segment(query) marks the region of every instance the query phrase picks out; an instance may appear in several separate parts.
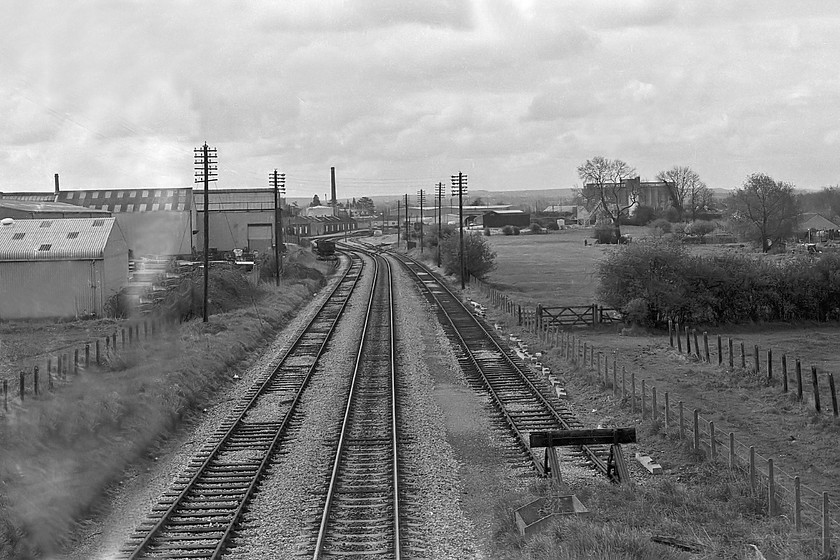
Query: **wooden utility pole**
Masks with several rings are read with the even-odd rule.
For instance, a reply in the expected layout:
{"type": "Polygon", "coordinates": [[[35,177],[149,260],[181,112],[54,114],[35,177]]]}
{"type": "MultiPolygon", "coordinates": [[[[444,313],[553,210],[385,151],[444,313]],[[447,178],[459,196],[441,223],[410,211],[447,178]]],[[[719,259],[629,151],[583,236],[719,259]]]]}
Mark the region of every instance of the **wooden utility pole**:
{"type": "Polygon", "coordinates": [[[400,202],[401,201],[397,200],[397,237],[398,235],[397,242],[397,248],[398,250],[400,245],[401,227],[399,223],[401,215],[401,211],[400,202]]]}
{"type": "Polygon", "coordinates": [[[436,186],[437,212],[438,223],[437,240],[437,266],[441,267],[441,246],[440,248],[442,237],[442,211],[443,183],[439,182],[436,186]]]}
{"type": "Polygon", "coordinates": [[[408,195],[406,192],[405,197],[405,225],[406,231],[405,235],[406,239],[406,250],[410,249],[409,248],[409,241],[410,237],[409,228],[409,208],[408,195]]]}
{"type": "Polygon", "coordinates": [[[421,188],[418,192],[418,198],[420,209],[420,251],[422,255],[424,246],[424,226],[423,219],[424,215],[424,211],[425,193],[421,188]]]}
{"type": "Polygon", "coordinates": [[[280,281],[282,269],[282,252],[281,248],[283,243],[282,220],[282,210],[279,196],[285,193],[285,174],[281,174],[275,169],[269,176],[269,181],[270,185],[273,189],[274,199],[274,230],[275,234],[274,239],[274,246],[276,287],[280,285],[280,281]]]}
{"type": "Polygon", "coordinates": [[[210,148],[205,141],[203,146],[194,150],[195,164],[196,168],[195,179],[196,183],[204,182],[204,218],[203,222],[204,228],[203,250],[204,258],[203,322],[208,322],[208,302],[209,280],[209,182],[217,180],[217,152],[216,148],[210,148]]]}
{"type": "Polygon", "coordinates": [[[451,176],[454,197],[456,187],[459,201],[459,256],[460,266],[461,288],[465,290],[465,270],[463,226],[463,196],[466,192],[467,188],[467,176],[459,171],[458,175],[451,176]]]}

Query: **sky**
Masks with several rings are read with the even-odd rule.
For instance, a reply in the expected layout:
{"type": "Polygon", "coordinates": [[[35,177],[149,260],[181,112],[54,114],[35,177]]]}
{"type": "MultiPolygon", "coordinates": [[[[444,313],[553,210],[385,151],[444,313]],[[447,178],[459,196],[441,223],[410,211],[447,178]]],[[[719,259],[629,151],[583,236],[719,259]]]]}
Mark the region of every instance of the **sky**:
{"type": "Polygon", "coordinates": [[[415,193],[463,171],[471,190],[567,189],[580,183],[576,167],[595,155],[625,160],[646,180],[676,165],[689,165],[712,188],[737,188],[750,173],[761,172],[804,189],[840,184],[840,3],[824,1],[754,0],[542,0],[360,0],[206,1],[156,0],[4,0],[0,33],[0,191],[51,191],[54,173],[60,173],[62,189],[186,187],[194,183],[193,150],[206,142],[218,151],[218,180],[212,188],[262,188],[275,168],[286,175],[288,197],[329,193],[330,167],[335,166],[339,198],[415,193]]]}

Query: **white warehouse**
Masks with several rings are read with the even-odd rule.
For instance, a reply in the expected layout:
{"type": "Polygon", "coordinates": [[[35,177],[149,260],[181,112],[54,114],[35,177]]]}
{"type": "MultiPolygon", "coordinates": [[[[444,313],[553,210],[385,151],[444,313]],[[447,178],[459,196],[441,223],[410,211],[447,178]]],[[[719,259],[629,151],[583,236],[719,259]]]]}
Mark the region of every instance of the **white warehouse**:
{"type": "Polygon", "coordinates": [[[0,223],[0,320],[55,318],[73,318],[89,316],[103,316],[109,298],[121,290],[128,283],[128,248],[124,236],[116,225],[116,218],[31,219],[3,219],[0,223]]]}

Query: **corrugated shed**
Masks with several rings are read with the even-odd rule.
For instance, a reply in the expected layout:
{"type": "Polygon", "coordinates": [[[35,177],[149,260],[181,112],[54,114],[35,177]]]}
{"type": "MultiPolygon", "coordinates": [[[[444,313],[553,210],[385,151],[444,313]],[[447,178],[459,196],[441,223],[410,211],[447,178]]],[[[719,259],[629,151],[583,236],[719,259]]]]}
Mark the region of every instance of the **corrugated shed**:
{"type": "Polygon", "coordinates": [[[192,206],[192,188],[175,188],[173,189],[126,189],[62,191],[58,193],[57,201],[89,208],[96,208],[116,213],[133,212],[156,212],[163,211],[180,212],[189,211],[192,206]]]}
{"type": "Polygon", "coordinates": [[[0,214],[3,208],[8,208],[24,212],[65,213],[76,213],[101,214],[105,217],[111,216],[109,211],[78,206],[59,202],[9,199],[0,199],[0,214]]]}
{"type": "Polygon", "coordinates": [[[111,231],[115,226],[115,218],[69,218],[57,219],[14,220],[10,225],[0,225],[0,261],[35,261],[101,259],[111,231]]]}

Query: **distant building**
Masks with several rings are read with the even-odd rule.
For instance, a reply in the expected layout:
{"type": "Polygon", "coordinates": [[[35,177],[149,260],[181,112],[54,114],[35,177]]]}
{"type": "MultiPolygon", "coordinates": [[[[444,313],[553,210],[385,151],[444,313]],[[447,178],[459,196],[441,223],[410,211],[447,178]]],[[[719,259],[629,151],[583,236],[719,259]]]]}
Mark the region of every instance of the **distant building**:
{"type": "Polygon", "coordinates": [[[73,318],[94,315],[103,317],[109,299],[128,283],[128,245],[114,217],[99,218],[37,219],[5,219],[0,222],[0,320],[55,318],[73,318]]]}
{"type": "Polygon", "coordinates": [[[302,209],[301,215],[305,217],[336,217],[338,214],[336,207],[332,206],[318,205],[320,206],[313,206],[302,209]]]}
{"type": "Polygon", "coordinates": [[[840,229],[840,226],[822,215],[818,213],[803,213],[800,217],[797,229],[802,232],[813,231],[836,230],[840,229]]]}
{"type": "Polygon", "coordinates": [[[521,228],[530,226],[530,214],[521,210],[494,210],[484,214],[479,218],[478,223],[484,227],[491,228],[501,228],[507,226],[513,226],[521,228]]]}
{"type": "MultiPolygon", "coordinates": [[[[669,185],[663,181],[643,182],[637,177],[624,180],[620,183],[605,183],[604,188],[607,201],[611,206],[617,199],[619,206],[624,207],[630,205],[631,193],[635,193],[636,200],[631,206],[629,213],[633,214],[637,206],[647,206],[657,209],[666,209],[672,204],[669,185]]],[[[593,213],[602,206],[600,200],[593,200],[591,205],[586,205],[589,212],[593,213]]],[[[587,183],[586,188],[595,188],[597,184],[587,183]]]]}
{"type": "MultiPolygon", "coordinates": [[[[257,189],[225,189],[209,190],[208,195],[209,246],[213,251],[227,252],[239,249],[264,253],[272,251],[274,246],[274,233],[275,211],[274,190],[269,188],[257,189]]],[[[203,250],[204,238],[204,198],[203,189],[194,190],[196,214],[196,246],[199,251],[203,250]]],[[[286,222],[288,217],[284,211],[281,221],[286,222]]]]}

